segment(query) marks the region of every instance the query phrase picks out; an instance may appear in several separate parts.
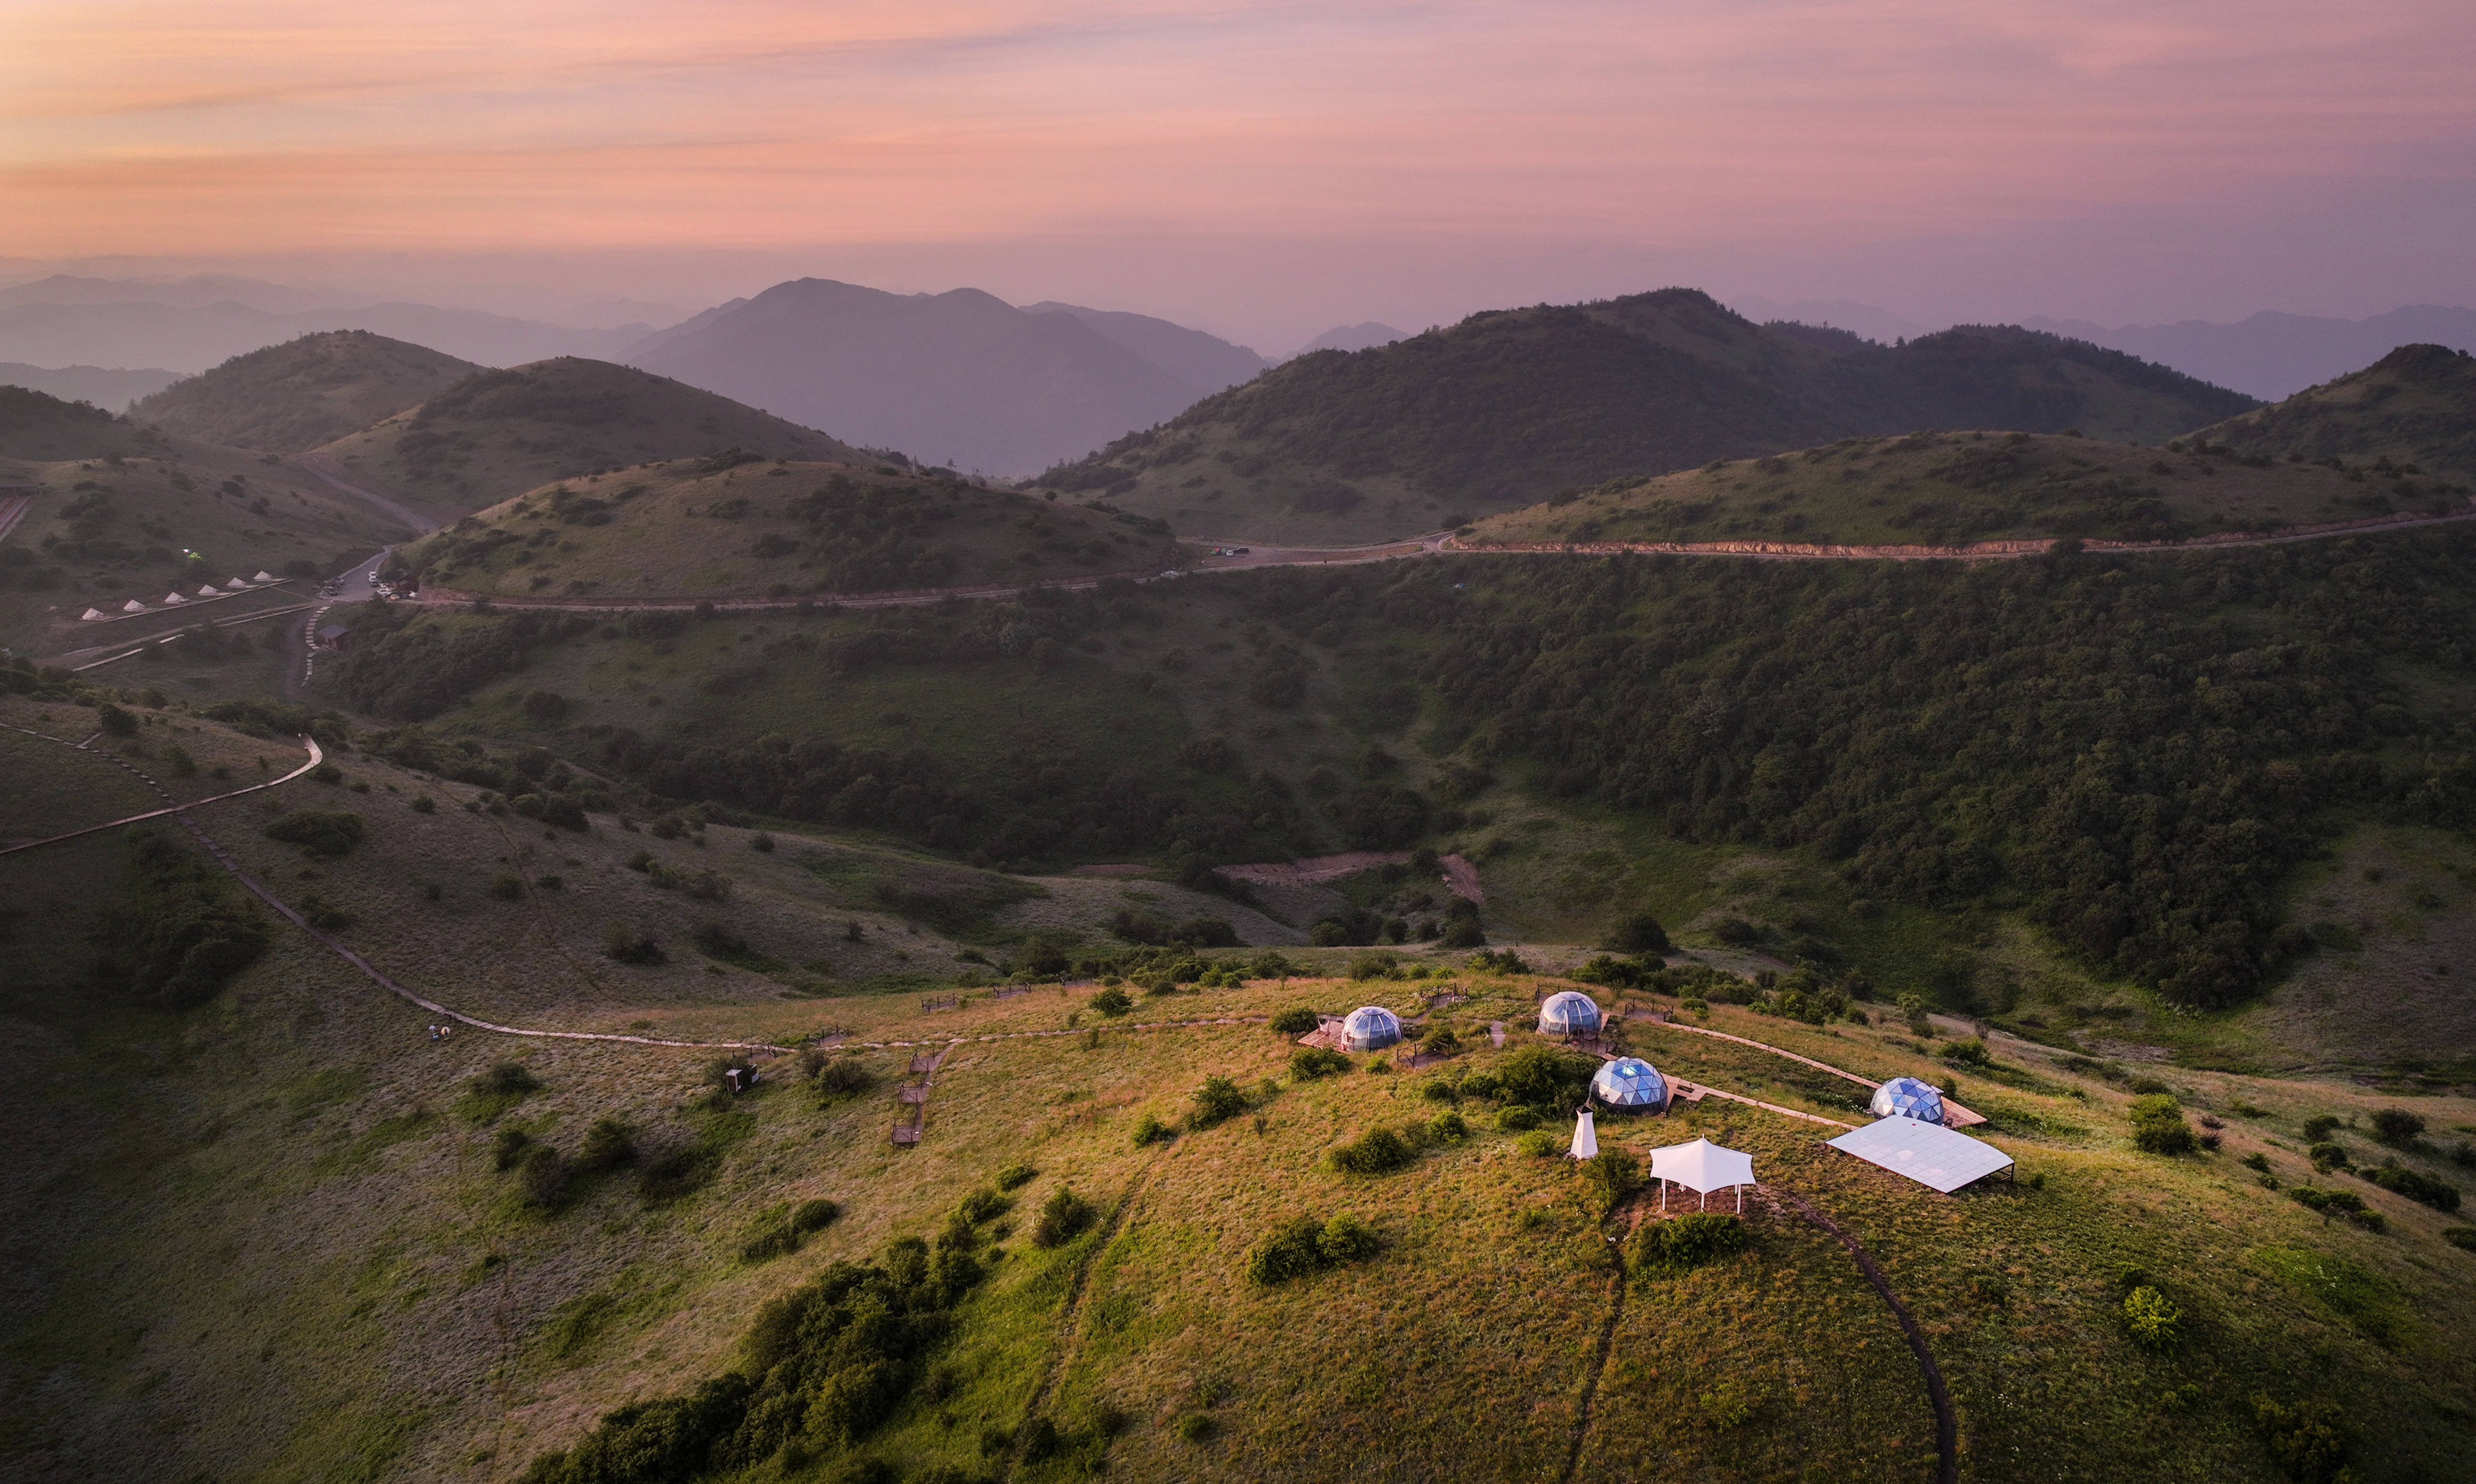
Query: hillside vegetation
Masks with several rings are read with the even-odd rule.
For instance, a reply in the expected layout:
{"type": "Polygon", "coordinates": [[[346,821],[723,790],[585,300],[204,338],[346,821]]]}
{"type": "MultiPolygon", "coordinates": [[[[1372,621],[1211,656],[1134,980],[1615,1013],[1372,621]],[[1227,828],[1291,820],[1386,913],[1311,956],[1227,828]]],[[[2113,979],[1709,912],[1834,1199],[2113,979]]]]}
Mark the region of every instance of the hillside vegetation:
{"type": "Polygon", "coordinates": [[[2252,407],[2252,400],[2098,347],[2009,328],[1964,327],[1891,348],[1803,326],[1756,326],[1695,290],[1669,289],[1601,303],[1497,311],[1371,351],[1307,354],[1080,461],[1051,469],[1039,482],[1064,491],[1091,491],[1188,531],[1240,538],[1345,541],[1404,534],[1538,501],[1569,489],[1870,434],[1962,427],[2083,433],[2107,440],[2161,441],[2252,407]]]}
{"type": "Polygon", "coordinates": [[[2410,498],[2426,482],[2476,482],[2476,355],[2430,344],[2402,346],[2368,367],[2204,430],[2201,436],[2249,454],[2286,455],[2368,466],[2400,482],[2410,498]]]}
{"type": "Polygon", "coordinates": [[[479,512],[408,549],[403,558],[431,584],[487,594],[620,597],[714,597],[860,592],[1075,576],[1099,571],[1157,573],[1176,553],[1159,523],[878,464],[769,461],[743,450],[711,458],[657,463],[570,479],[479,512]]]}
{"type": "MultiPolygon", "coordinates": [[[[752,1094],[721,1090],[731,1050],[424,1031],[438,1016],[394,999],[228,881],[181,834],[102,836],[0,861],[0,1080],[23,1158],[10,1162],[6,1376],[19,1401],[0,1451],[22,1476],[707,1481],[1126,1477],[1229,1480],[1492,1479],[1588,1476],[1929,1476],[1934,1415],[1899,1331],[1845,1249],[1780,1199],[1747,1199],[1742,1240],[1696,1252],[1613,1161],[1585,1172],[1552,1154],[1589,1063],[1529,1034],[1536,997],[1572,981],[1411,949],[1337,973],[1225,950],[1124,985],[1139,1005],[1054,983],[932,1011],[913,995],[846,992],[956,945],[921,920],[927,899],[984,921],[999,878],[853,839],[708,824],[681,832],[519,751],[387,762],[334,731],[340,771],[198,811],[245,870],[385,974],[457,1007],[517,1026],[778,1046],[752,1094]],[[1404,1049],[1301,1065],[1272,1014],[1385,1003],[1454,1038],[1415,1072],[1404,1049]],[[106,926],[136,922],[232,945],[174,1001],[106,926]],[[919,1148],[888,1146],[910,1056],[942,1047],[919,1148]],[[541,808],[554,794],[593,804],[566,822],[541,808]]],[[[1707,1134],[1858,1237],[1920,1326],[1959,1410],[1961,1477],[2277,1481],[2299,1456],[2365,1477],[2445,1477],[2471,1441],[2456,1380],[2469,1366],[2476,1262],[2441,1235],[2462,1219],[2398,1192],[2456,1188],[2469,1100],[2132,1063],[1829,998],[1684,966],[1597,995],[1873,1076],[1944,1079],[2021,1176],[1943,1198],[1820,1147],[1836,1130],[1713,1098],[1658,1119],[1602,1118],[1602,1145],[1628,1154],[1707,1134]]],[[[236,762],[304,716],[233,711],[230,723],[39,676],[0,718],[72,741],[116,702],[139,717],[115,755],[160,772],[174,750],[236,762]]],[[[1636,1020],[1616,1034],[1670,1075],[1847,1122],[1866,1090],[1758,1049],[1636,1020]]],[[[96,753],[24,738],[42,800],[125,774],[96,753]]],[[[1007,949],[1026,977],[1054,978],[1028,941],[1007,949]]]]}
{"type": "Polygon", "coordinates": [[[2466,508],[2467,487],[2439,481],[2419,483],[2374,469],[2239,451],[2198,435],[2158,449],[2064,435],[1975,432],[1855,438],[1788,455],[1724,462],[1644,482],[1618,482],[1480,521],[1464,545],[1540,542],[1770,540],[1809,543],[1956,545],[2007,538],[2081,537],[2154,541],[2410,512],[2443,513],[2466,508]]]}
{"type": "MultiPolygon", "coordinates": [[[[115,613],[129,600],[157,606],[171,591],[194,601],[197,588],[264,572],[310,580],[330,575],[411,532],[386,515],[263,455],[169,437],[148,428],[80,414],[52,423],[53,432],[78,431],[80,438],[64,443],[39,438],[13,446],[86,451],[86,455],[40,461],[0,458],[0,482],[37,484],[32,507],[0,544],[0,643],[23,653],[49,655],[73,647],[106,643],[142,625],[144,633],[166,630],[153,617],[82,626],[78,616],[89,606],[115,613]]],[[[194,621],[226,620],[263,605],[260,599],[235,598],[198,607],[194,621]]]]}
{"type": "Polygon", "coordinates": [[[384,491],[453,509],[483,508],[552,482],[657,460],[701,458],[736,449],[771,458],[866,463],[882,462],[830,436],[666,378],[603,361],[563,357],[511,369],[477,372],[419,405],[319,447],[316,453],[384,491]]]}
{"type": "Polygon", "coordinates": [[[343,330],[316,333],[233,358],[212,369],[150,395],[131,408],[132,417],[181,436],[235,447],[288,453],[304,452],[359,431],[426,400],[483,368],[469,361],[366,331],[343,330]]]}
{"type": "Polygon", "coordinates": [[[96,458],[137,451],[159,441],[153,432],[87,403],[67,401],[18,385],[0,385],[0,458],[36,462],[96,458]]]}

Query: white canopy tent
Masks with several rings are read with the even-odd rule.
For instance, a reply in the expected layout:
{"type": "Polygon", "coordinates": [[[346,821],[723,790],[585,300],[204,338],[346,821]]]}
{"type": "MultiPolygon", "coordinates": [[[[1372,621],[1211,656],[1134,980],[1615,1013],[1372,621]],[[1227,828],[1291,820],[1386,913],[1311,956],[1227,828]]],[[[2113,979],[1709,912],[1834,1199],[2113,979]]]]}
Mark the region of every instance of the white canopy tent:
{"type": "Polygon", "coordinates": [[[1698,1138],[1691,1143],[1653,1150],[1651,1176],[1661,1182],[1661,1203],[1664,1211],[1668,1186],[1671,1182],[1697,1192],[1705,1208],[1709,1192],[1733,1187],[1737,1188],[1737,1209],[1742,1213],[1743,1186],[1755,1183],[1749,1154],[1712,1144],[1709,1140],[1698,1138]]]}
{"type": "Polygon", "coordinates": [[[1571,1150],[1571,1157],[1576,1160],[1596,1159],[1599,1151],[1596,1134],[1593,1111],[1586,1106],[1579,1110],[1571,1150]]]}
{"type": "Polygon", "coordinates": [[[1994,1147],[1939,1125],[1893,1114],[1869,1125],[1827,1141],[1834,1148],[1947,1194],[1974,1180],[2013,1166],[2013,1159],[1994,1147]]]}

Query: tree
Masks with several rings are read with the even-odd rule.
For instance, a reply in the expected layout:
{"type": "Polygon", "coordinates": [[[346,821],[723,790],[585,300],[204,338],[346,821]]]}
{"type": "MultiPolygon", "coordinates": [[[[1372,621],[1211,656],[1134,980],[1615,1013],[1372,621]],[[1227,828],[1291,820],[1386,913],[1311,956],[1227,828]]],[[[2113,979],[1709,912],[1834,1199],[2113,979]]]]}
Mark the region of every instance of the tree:
{"type": "Polygon", "coordinates": [[[1621,952],[1666,952],[1671,947],[1671,941],[1663,926],[1647,911],[1637,911],[1620,919],[1605,936],[1602,946],[1621,952]]]}
{"type": "Polygon", "coordinates": [[[1244,1111],[1247,1105],[1245,1095],[1229,1077],[1219,1076],[1207,1076],[1195,1095],[1192,1126],[1201,1128],[1213,1126],[1244,1111]]]}

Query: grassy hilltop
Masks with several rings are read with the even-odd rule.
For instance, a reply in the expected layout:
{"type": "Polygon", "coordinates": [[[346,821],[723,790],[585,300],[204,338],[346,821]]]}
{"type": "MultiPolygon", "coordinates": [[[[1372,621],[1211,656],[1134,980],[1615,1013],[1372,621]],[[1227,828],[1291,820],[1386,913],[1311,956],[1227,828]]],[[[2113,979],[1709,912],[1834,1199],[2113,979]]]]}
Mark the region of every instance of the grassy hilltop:
{"type": "MultiPolygon", "coordinates": [[[[886,1145],[910,1047],[767,1059],[757,1094],[715,1094],[706,1051],[423,1033],[429,1014],[387,996],[304,934],[113,835],[4,858],[8,1095],[30,1157],[12,1165],[9,1456],[27,1476],[154,1471],[262,1478],[844,1479],[874,1457],[909,1478],[1471,1478],[1714,1473],[1929,1476],[1934,1421],[1900,1335],[1842,1248],[1788,1212],[1749,1200],[1746,1251],[1666,1267],[1650,1261],[1583,1177],[1521,1128],[1544,1112],[1551,1150],[1581,1063],[1543,1054],[1526,1027],[1542,977],[1424,950],[1355,965],[1297,949],[1285,978],[1238,949],[1159,972],[1127,1015],[1058,987],[927,1013],[911,996],[840,994],[823,977],[923,962],[956,944],[921,914],[978,938],[992,923],[968,873],[854,838],[712,824],[672,834],[630,808],[587,810],[582,830],[523,812],[592,781],[535,776],[536,803],[352,751],[334,778],[204,807],[199,821],[260,879],[407,986],[503,1023],[700,1040],[952,1041],[915,1150],[886,1145]],[[190,1009],[128,958],[90,975],[80,937],[104,914],[171,895],[260,947],[190,1009]],[[1424,1017],[1465,1049],[1415,1074],[1394,1053],[1306,1076],[1261,1016],[1377,1002],[1412,1014],[1440,988],[1468,997],[1424,1017]],[[767,1325],[780,1300],[858,1281],[900,1299],[914,1322],[805,1340],[767,1325]],[[1349,1214],[1373,1241],[1281,1281],[1250,1279],[1250,1257],[1288,1220],[1349,1214]],[[268,826],[346,811],[362,823],[339,853],[268,838],[268,826]],[[1399,1169],[1349,1175],[1333,1161],[1376,1128],[1411,1130],[1399,1169]],[[809,1378],[785,1414],[733,1401],[779,1364],[809,1378]],[[616,1422],[643,1464],[590,1447],[598,1418],[648,1401],[616,1422]],[[610,957],[614,921],[664,961],[610,957]]],[[[1882,1004],[1811,1025],[1776,994],[1688,967],[1631,991],[1594,990],[1870,1076],[1948,1077],[2025,1179],[1944,1199],[1819,1148],[1830,1129],[1715,1100],[1659,1121],[1602,1120],[1604,1143],[1631,1150],[1709,1133],[1857,1234],[1920,1323],[1961,1411],[1965,1479],[2280,1479],[2279,1453],[2332,1421],[2360,1477],[2441,1477],[2468,1441],[2453,1377],[2465,1368],[2476,1261],[2439,1236],[2456,1219],[2304,1156],[2308,1141],[2446,1181],[2476,1103],[2412,1097],[2426,1131],[2386,1147],[2371,1132],[2400,1092],[2146,1064],[2027,1026],[1977,1056],[1957,1021],[1914,1027],[1882,1004]],[[2166,1094],[2219,1146],[2176,1156],[2136,1149],[2131,1100],[2166,1094]],[[2123,1317],[2133,1288],[2157,1289],[2181,1316],[2161,1347],[2143,1348],[2123,1317]],[[2291,1186],[2354,1193],[2381,1225],[2314,1215],[2291,1186]]],[[[1634,1023],[1628,1044],[1673,1076],[1850,1122],[1862,1089],[1755,1049],[1634,1023]]],[[[175,749],[248,779],[293,717],[133,706],[140,722],[112,753],[161,777],[175,749]]],[[[14,733],[19,762],[101,817],[125,807],[128,776],[102,756],[14,733]]],[[[0,705],[0,721],[68,737],[95,713],[59,680],[0,705]]]]}
{"type": "Polygon", "coordinates": [[[2370,465],[2412,483],[2427,475],[2438,481],[2476,482],[2476,357],[2439,345],[2412,345],[2398,348],[2374,365],[2207,429],[2201,435],[2246,453],[2295,454],[2312,460],[2339,459],[2349,464],[2370,465]]]}
{"type": "Polygon", "coordinates": [[[1226,537],[1341,543],[1408,534],[1542,501],[1564,490],[1824,443],[1845,436],[1959,427],[2054,433],[2076,427],[2093,438],[2158,442],[2252,407],[2251,400],[2112,351],[2012,328],[1964,327],[1891,348],[1799,325],[1755,326],[1695,290],[1671,289],[1592,304],[1493,311],[1372,351],[1306,355],[1041,478],[1044,486],[1092,492],[1189,532],[1226,537]]]}
{"type": "Polygon", "coordinates": [[[516,368],[477,372],[416,406],[320,446],[315,453],[388,493],[458,511],[483,508],[556,481],[656,460],[702,458],[736,448],[773,458],[871,464],[882,462],[832,437],[692,386],[631,368],[579,358],[561,358],[516,368]]]}
{"type": "Polygon", "coordinates": [[[145,398],[131,408],[131,417],[180,436],[230,446],[290,453],[304,452],[359,431],[422,402],[484,368],[460,359],[366,331],[323,331],[236,357],[145,398]]]}
{"type": "Polygon", "coordinates": [[[2389,471],[2280,459],[2215,444],[2201,434],[2159,449],[2061,435],[1975,432],[1853,439],[1782,456],[1729,461],[1642,482],[1620,482],[1481,520],[1467,544],[1535,542],[1775,540],[1809,543],[1960,545],[1984,540],[2064,536],[2162,541],[2411,511],[2445,512],[2465,507],[2466,489],[2441,481],[2420,484],[2389,471]]]}
{"type": "Polygon", "coordinates": [[[433,584],[490,594],[659,598],[864,591],[994,582],[1113,571],[1155,572],[1177,555],[1157,524],[884,465],[775,461],[736,452],[569,479],[481,511],[406,550],[405,560],[433,584]]]}

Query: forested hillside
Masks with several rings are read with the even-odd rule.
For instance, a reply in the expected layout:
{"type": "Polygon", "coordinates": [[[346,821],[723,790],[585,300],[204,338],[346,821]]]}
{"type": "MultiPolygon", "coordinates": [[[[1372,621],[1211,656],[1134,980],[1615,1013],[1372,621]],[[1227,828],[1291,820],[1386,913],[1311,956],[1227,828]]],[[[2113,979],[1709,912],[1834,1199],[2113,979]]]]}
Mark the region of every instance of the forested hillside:
{"type": "Polygon", "coordinates": [[[1449,518],[1534,503],[1564,489],[1818,444],[1855,434],[1961,428],[2057,433],[2073,427],[2095,438],[2157,442],[2250,408],[2252,400],[2109,350],[2012,328],[1964,327],[1888,348],[1838,332],[1752,324],[1695,290],[1670,289],[1602,303],[1493,311],[1373,351],[1305,355],[1082,460],[1050,470],[1039,482],[1067,491],[1092,490],[1185,530],[1271,539],[1382,537],[1436,528],[1449,518]]]}
{"type": "Polygon", "coordinates": [[[946,611],[780,617],[755,636],[738,620],[676,617],[651,656],[628,629],[520,617],[420,620],[348,662],[345,693],[363,708],[423,716],[520,669],[534,677],[474,718],[489,728],[525,727],[525,686],[557,685],[539,726],[657,795],[903,834],[984,864],[1063,863],[1137,852],[1205,863],[1336,848],[1471,844],[1464,804],[1502,785],[1643,820],[1679,842],[1741,842],[1811,853],[1873,901],[2022,913],[2084,964],[2193,1005],[2224,1005],[2253,993],[2316,942],[2283,907],[2286,876],[2346,819],[2395,814],[2461,829],[2476,820],[2476,739],[2468,716],[2476,534],[2461,529],[2173,557],[2061,556],[1989,565],[1776,564],[1654,557],[1432,560],[1342,571],[1292,569],[946,611]],[[842,714],[950,686],[1010,697],[1003,735],[958,730],[940,745],[890,724],[871,750],[796,698],[835,695],[842,714]],[[1130,718],[1165,687],[1227,742],[1082,719],[1085,705],[1130,718]],[[1228,635],[1205,671],[1147,642],[1190,627],[1228,635]],[[1310,764],[1359,743],[1284,740],[1333,727],[1369,739],[1351,779],[1310,764]],[[684,681],[698,709],[661,708],[659,689],[684,681]],[[1415,762],[1395,739],[1421,718],[1415,762]]]}

